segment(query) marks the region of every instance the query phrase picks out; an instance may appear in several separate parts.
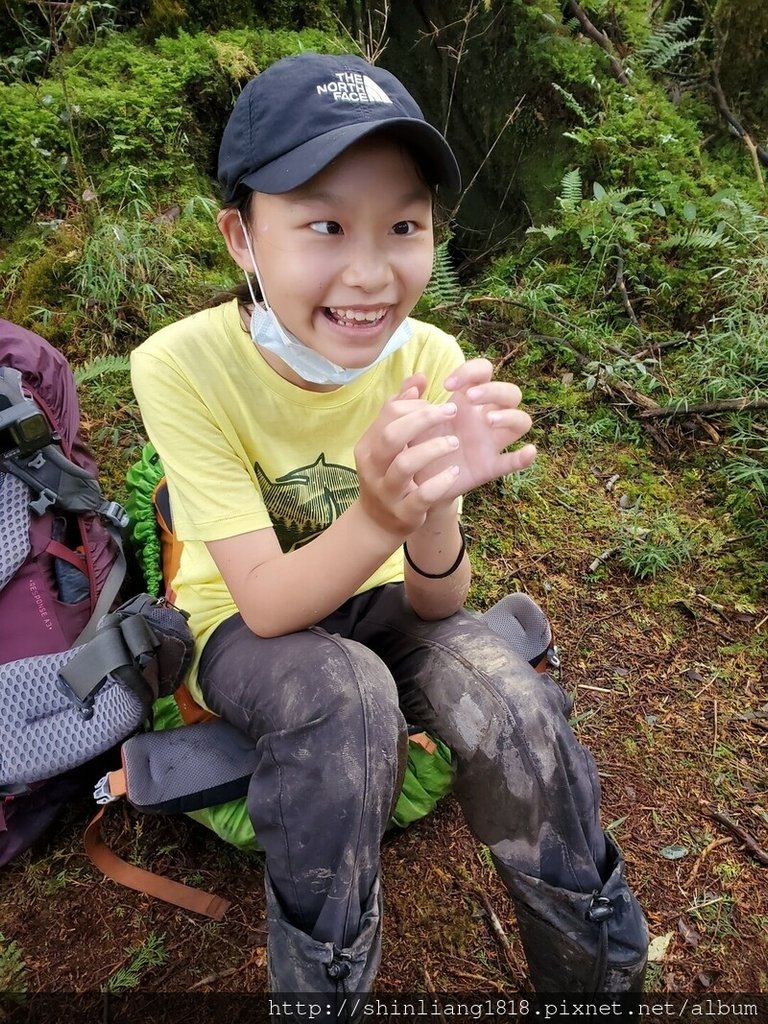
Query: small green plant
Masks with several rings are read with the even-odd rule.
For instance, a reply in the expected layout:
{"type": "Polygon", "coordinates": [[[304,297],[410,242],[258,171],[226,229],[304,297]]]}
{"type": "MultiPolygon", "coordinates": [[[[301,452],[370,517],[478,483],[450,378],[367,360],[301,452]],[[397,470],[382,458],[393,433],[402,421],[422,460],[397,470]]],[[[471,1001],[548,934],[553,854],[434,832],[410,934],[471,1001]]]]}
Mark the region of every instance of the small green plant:
{"type": "Polygon", "coordinates": [[[0,991],[11,993],[21,993],[27,990],[26,976],[27,968],[20,948],[17,942],[9,939],[0,931],[0,991]]]}
{"type": "Polygon", "coordinates": [[[435,248],[433,262],[432,275],[421,300],[429,307],[439,305],[454,305],[458,303],[461,293],[458,277],[449,250],[450,236],[439,243],[435,248]]]}
{"type": "Polygon", "coordinates": [[[161,966],[168,961],[168,954],[165,948],[165,935],[151,932],[141,945],[127,948],[125,952],[129,959],[127,963],[112,974],[107,980],[104,986],[104,990],[111,993],[123,992],[137,988],[145,971],[153,967],[161,966]]]}
{"type": "Polygon", "coordinates": [[[640,579],[655,578],[659,572],[667,571],[691,560],[697,550],[692,530],[684,526],[672,510],[667,510],[649,519],[647,527],[640,525],[639,516],[633,516],[632,521],[622,528],[618,546],[618,558],[627,569],[640,579]]]}
{"type": "Polygon", "coordinates": [[[682,55],[687,53],[699,42],[697,37],[685,38],[693,26],[697,23],[697,19],[691,16],[683,16],[665,23],[653,30],[638,52],[643,63],[653,71],[662,71],[674,67],[682,55]]]}

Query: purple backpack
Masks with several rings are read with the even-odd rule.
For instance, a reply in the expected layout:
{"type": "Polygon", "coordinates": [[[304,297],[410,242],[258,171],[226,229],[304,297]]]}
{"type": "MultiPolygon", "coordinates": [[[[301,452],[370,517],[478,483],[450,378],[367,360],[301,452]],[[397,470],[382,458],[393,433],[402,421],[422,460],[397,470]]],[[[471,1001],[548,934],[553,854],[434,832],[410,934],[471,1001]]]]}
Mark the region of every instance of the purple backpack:
{"type": "MultiPolygon", "coordinates": [[[[67,650],[95,635],[97,623],[114,603],[126,568],[117,527],[126,525],[121,506],[104,500],[96,479],[96,465],[80,434],[80,413],[74,377],[64,356],[36,334],[0,318],[0,666],[67,650]]],[[[49,781],[3,787],[0,774],[0,865],[6,863],[42,833],[84,784],[74,773],[64,773],[49,781]]],[[[7,762],[12,738],[0,729],[0,771],[7,762]]],[[[39,678],[39,672],[26,688],[27,694],[39,678]]]]}

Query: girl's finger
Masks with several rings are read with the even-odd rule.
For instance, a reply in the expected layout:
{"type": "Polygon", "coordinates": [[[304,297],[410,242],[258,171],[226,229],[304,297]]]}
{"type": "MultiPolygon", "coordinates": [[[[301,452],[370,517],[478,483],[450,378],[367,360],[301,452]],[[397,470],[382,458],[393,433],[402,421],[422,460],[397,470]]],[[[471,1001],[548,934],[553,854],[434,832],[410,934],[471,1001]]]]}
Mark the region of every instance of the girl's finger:
{"type": "Polygon", "coordinates": [[[452,464],[433,476],[429,477],[420,484],[413,493],[406,498],[406,502],[419,503],[420,508],[428,508],[437,502],[451,496],[455,496],[457,478],[459,474],[459,466],[452,464]]]}
{"type": "Polygon", "coordinates": [[[498,468],[497,478],[512,473],[521,471],[527,469],[532,464],[536,457],[537,451],[536,447],[532,444],[528,444],[523,447],[512,452],[502,453],[498,458],[497,468],[498,468]]]}
{"type": "Polygon", "coordinates": [[[491,428],[507,430],[513,433],[516,439],[521,437],[531,429],[532,423],[531,417],[520,409],[493,409],[485,414],[486,421],[491,428]]]}
{"type": "Polygon", "coordinates": [[[489,359],[477,358],[468,361],[457,368],[443,383],[446,390],[453,391],[474,385],[486,383],[491,379],[493,372],[493,367],[489,359]]]}
{"type": "Polygon", "coordinates": [[[447,434],[428,439],[412,446],[408,446],[396,455],[391,464],[387,477],[399,477],[406,480],[410,480],[428,470],[430,465],[438,460],[449,460],[459,447],[459,439],[455,435],[447,434]]]}
{"type": "Polygon", "coordinates": [[[446,429],[441,433],[447,433],[450,429],[447,425],[456,414],[456,406],[453,402],[437,405],[420,402],[418,408],[410,407],[412,411],[406,411],[383,426],[380,435],[380,445],[388,461],[392,460],[396,454],[426,431],[446,423],[446,429]]]}
{"type": "Polygon", "coordinates": [[[499,381],[491,381],[484,384],[471,386],[465,393],[468,400],[473,404],[492,404],[508,408],[517,408],[522,400],[522,392],[516,384],[499,381]]]}
{"type": "Polygon", "coordinates": [[[412,375],[404,380],[402,384],[397,398],[401,399],[408,398],[421,397],[426,387],[426,375],[419,373],[412,375]]]}

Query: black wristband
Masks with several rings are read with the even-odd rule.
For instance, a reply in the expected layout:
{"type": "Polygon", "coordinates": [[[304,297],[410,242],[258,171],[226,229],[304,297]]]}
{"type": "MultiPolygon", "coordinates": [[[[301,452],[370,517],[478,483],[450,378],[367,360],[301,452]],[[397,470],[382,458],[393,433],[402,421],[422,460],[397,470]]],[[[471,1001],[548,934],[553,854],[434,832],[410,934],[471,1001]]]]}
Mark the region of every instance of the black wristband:
{"type": "Polygon", "coordinates": [[[455,561],[447,571],[440,573],[428,573],[419,568],[412,560],[408,552],[407,546],[407,542],[403,544],[403,550],[405,559],[409,566],[419,575],[428,579],[441,579],[446,578],[453,574],[458,568],[463,560],[466,549],[466,539],[463,527],[459,523],[459,530],[461,538],[461,548],[455,561]]]}

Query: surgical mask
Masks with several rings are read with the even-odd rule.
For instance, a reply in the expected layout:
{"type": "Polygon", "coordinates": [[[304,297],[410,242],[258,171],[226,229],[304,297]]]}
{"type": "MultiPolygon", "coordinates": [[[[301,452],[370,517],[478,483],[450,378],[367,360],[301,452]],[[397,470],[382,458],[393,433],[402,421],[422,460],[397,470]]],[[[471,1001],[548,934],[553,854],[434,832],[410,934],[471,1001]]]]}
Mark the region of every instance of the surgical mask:
{"type": "Polygon", "coordinates": [[[250,322],[250,334],[255,343],[277,356],[305,381],[323,385],[343,385],[353,381],[406,344],[413,335],[413,330],[407,319],[401,322],[375,360],[366,366],[348,369],[339,366],[307,346],[294,335],[285,329],[269,304],[256,262],[249,234],[238,210],[238,215],[253,269],[263,297],[264,308],[257,301],[249,276],[245,274],[254,307],[250,322]]]}

